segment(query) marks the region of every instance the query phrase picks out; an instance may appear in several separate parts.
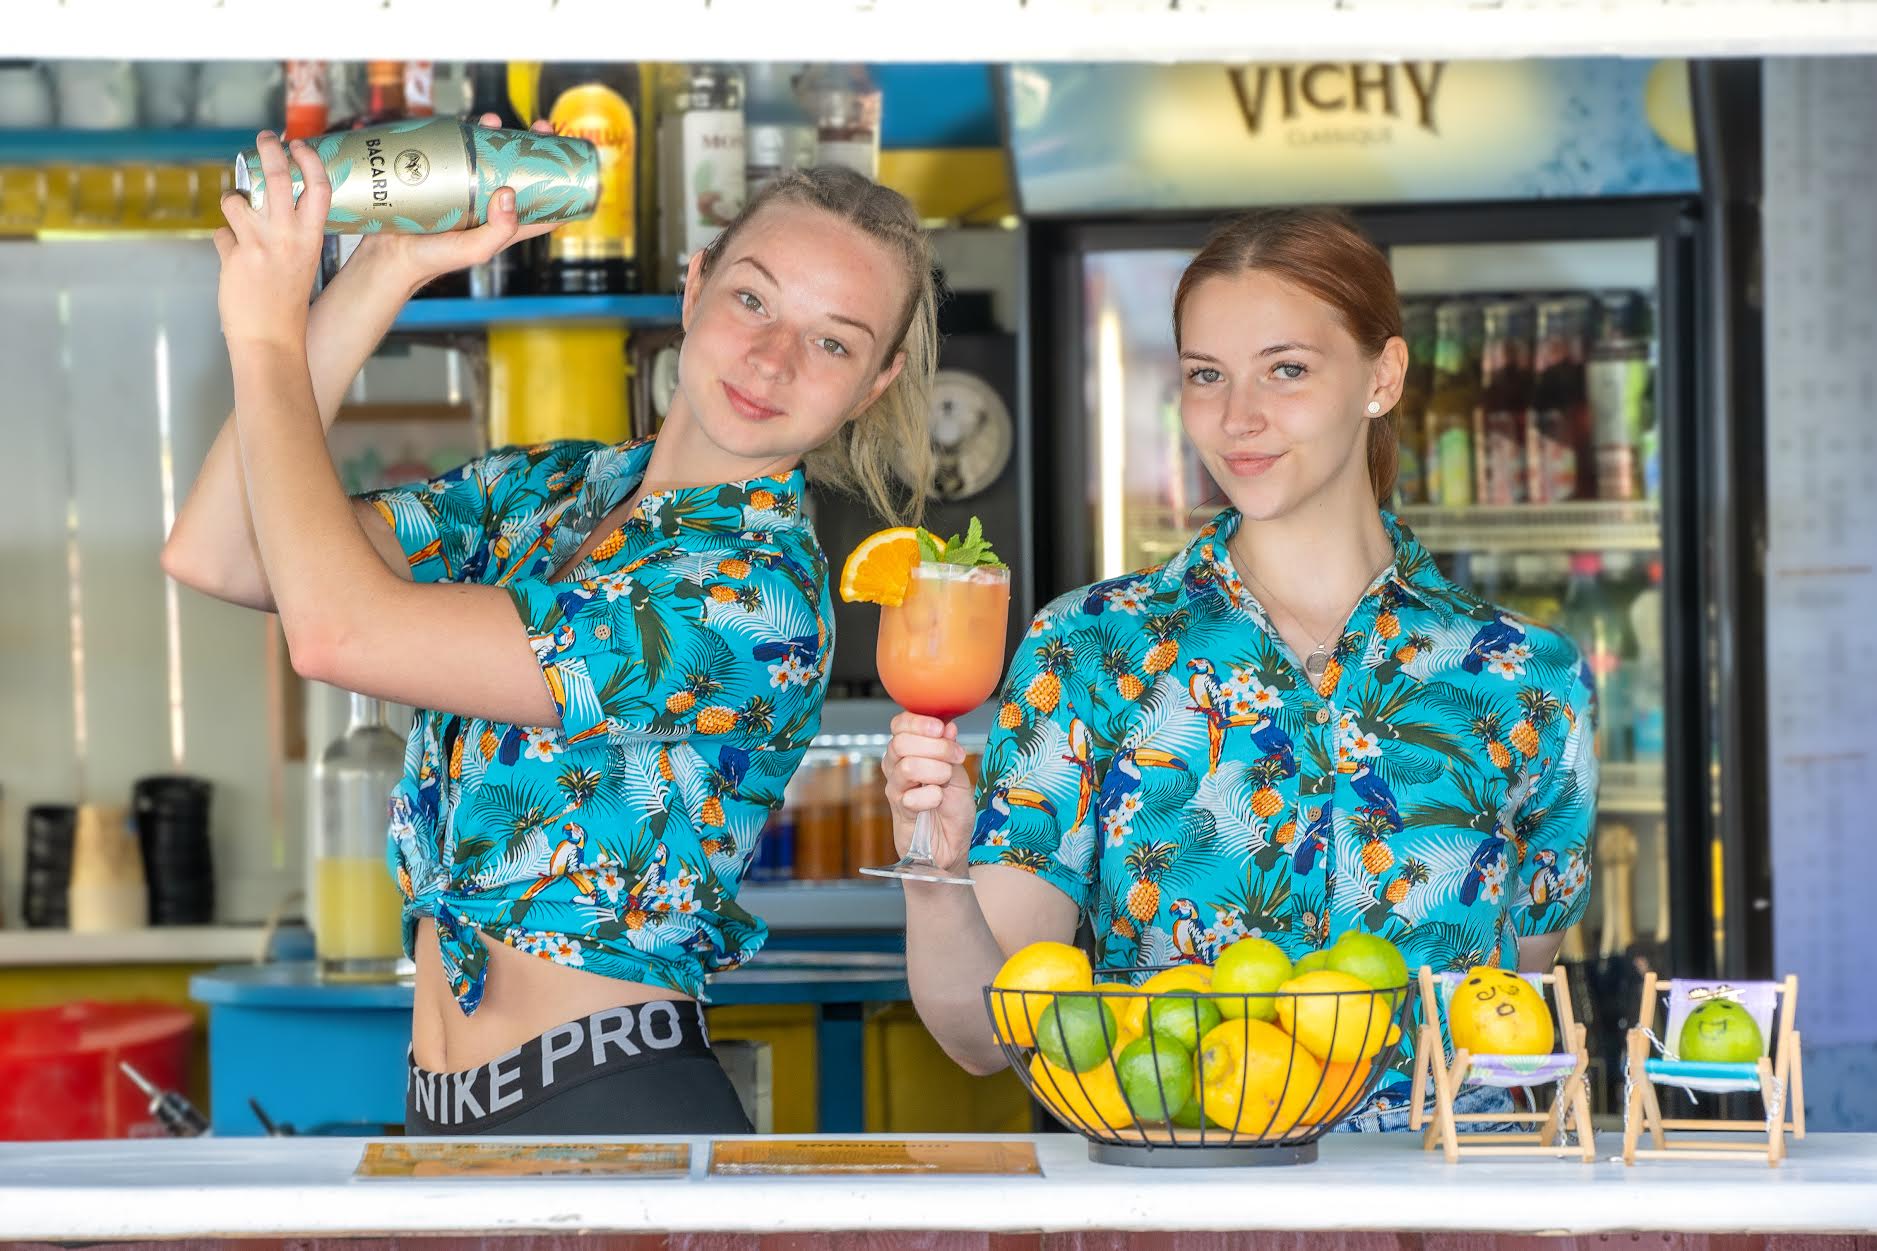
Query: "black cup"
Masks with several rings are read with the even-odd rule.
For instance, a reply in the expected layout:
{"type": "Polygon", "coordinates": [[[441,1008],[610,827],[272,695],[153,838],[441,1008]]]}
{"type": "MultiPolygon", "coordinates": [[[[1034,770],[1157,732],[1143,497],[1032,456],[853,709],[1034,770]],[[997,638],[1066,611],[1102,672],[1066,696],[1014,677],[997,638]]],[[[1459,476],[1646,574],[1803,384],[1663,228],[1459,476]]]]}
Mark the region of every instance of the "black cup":
{"type": "Polygon", "coordinates": [[[214,911],[214,878],[209,836],[209,816],[212,787],[207,780],[183,774],[139,778],[132,789],[132,820],[143,856],[151,925],[186,925],[211,923],[214,911]]]}

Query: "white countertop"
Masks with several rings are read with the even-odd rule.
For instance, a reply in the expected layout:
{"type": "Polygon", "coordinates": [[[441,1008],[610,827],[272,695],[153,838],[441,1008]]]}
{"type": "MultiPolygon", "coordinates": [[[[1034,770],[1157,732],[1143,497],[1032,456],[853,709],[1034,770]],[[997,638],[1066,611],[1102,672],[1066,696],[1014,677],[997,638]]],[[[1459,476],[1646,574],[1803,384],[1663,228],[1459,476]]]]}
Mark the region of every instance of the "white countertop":
{"type": "Polygon", "coordinates": [[[355,1180],[352,1175],[366,1140],[311,1138],[0,1144],[0,1240],[471,1233],[486,1235],[571,1232],[901,1230],[1051,1231],[1120,1230],[1454,1231],[1584,1235],[1616,1230],[1675,1230],[1692,1233],[1877,1233],[1877,1135],[1815,1134],[1793,1145],[1786,1163],[1649,1161],[1628,1169],[1613,1159],[1621,1141],[1600,1137],[1598,1162],[1478,1159],[1450,1166],[1409,1135],[1329,1135],[1313,1165],[1211,1170],[1127,1168],[1091,1164],[1082,1139],[1069,1135],[1035,1135],[1043,1177],[705,1177],[709,1139],[695,1138],[687,1180],[355,1180]]]}

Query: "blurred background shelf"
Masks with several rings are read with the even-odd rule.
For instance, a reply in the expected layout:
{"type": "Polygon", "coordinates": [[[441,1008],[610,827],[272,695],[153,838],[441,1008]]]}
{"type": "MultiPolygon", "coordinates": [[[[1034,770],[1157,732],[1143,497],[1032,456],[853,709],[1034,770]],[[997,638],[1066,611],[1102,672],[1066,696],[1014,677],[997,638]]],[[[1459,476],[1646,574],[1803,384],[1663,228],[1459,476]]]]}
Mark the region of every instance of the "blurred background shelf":
{"type": "Polygon", "coordinates": [[[1398,513],[1431,552],[1503,551],[1508,552],[1600,551],[1655,551],[1660,549],[1660,505],[1653,501],[1590,501],[1557,504],[1496,507],[1455,507],[1407,506],[1398,513]]]}
{"type": "Polygon", "coordinates": [[[256,129],[131,128],[127,129],[100,129],[0,130],[0,165],[49,162],[88,164],[123,161],[144,162],[169,162],[225,159],[231,167],[236,154],[255,145],[256,129]]]}
{"type": "Polygon", "coordinates": [[[519,296],[494,299],[440,298],[410,300],[393,325],[393,331],[417,332],[479,331],[494,325],[612,321],[636,327],[676,325],[679,320],[681,306],[679,296],[658,294],[618,296],[519,296]]]}
{"type": "Polygon", "coordinates": [[[1663,766],[1659,764],[1614,763],[1601,764],[1598,794],[1598,810],[1600,814],[1661,815],[1666,814],[1666,784],[1663,766]]]}
{"type": "Polygon", "coordinates": [[[896,881],[882,880],[844,880],[783,883],[747,883],[738,891],[738,903],[768,924],[773,931],[804,930],[900,930],[905,924],[903,891],[896,881]]]}

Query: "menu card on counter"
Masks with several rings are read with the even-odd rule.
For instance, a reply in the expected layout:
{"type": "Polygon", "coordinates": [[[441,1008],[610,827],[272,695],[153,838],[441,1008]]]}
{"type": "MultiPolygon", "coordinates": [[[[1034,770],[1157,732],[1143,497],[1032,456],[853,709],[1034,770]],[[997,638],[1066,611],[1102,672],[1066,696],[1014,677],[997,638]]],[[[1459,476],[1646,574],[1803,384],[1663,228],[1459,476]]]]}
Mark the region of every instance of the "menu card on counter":
{"type": "Polygon", "coordinates": [[[520,1143],[512,1142],[373,1142],[366,1146],[355,1175],[361,1178],[457,1178],[630,1177],[661,1178],[684,1177],[689,1173],[690,1147],[687,1143],[520,1143]]]}
{"type": "Polygon", "coordinates": [[[882,1140],[862,1140],[741,1140],[712,1142],[709,1172],[712,1176],[839,1175],[1041,1175],[1033,1144],[1026,1142],[882,1140]]]}

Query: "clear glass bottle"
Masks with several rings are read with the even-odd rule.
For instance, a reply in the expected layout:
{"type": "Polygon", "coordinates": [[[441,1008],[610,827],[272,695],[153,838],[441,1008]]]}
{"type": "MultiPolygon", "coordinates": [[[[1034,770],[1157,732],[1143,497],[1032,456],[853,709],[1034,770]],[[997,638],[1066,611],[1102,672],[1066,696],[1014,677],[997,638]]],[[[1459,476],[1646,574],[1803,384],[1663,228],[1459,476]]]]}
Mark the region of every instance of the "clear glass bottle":
{"type": "Polygon", "coordinates": [[[746,134],[746,195],[752,198],[784,171],[810,167],[815,163],[816,131],[814,119],[806,113],[793,87],[803,68],[798,63],[760,62],[744,65],[746,134]]]}
{"type": "Polygon", "coordinates": [[[739,212],[746,198],[746,156],[743,76],[735,67],[721,63],[672,66],[662,82],[659,127],[659,248],[657,280],[661,291],[680,291],[691,256],[708,245],[739,212]]]}
{"type": "Polygon", "coordinates": [[[858,64],[813,65],[796,80],[795,91],[816,124],[816,165],[845,165],[872,180],[878,181],[882,93],[863,66],[858,64]]]}
{"type": "Polygon", "coordinates": [[[403,772],[404,744],[387,724],[385,702],[351,693],[348,726],[323,752],[313,768],[314,816],[308,847],[307,905],[321,977],[337,980],[372,980],[394,976],[402,950],[402,897],[387,868],[386,847],[389,799],[403,772]]]}

